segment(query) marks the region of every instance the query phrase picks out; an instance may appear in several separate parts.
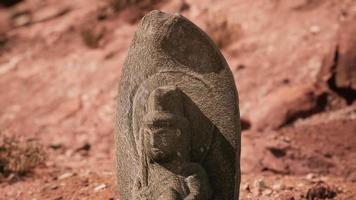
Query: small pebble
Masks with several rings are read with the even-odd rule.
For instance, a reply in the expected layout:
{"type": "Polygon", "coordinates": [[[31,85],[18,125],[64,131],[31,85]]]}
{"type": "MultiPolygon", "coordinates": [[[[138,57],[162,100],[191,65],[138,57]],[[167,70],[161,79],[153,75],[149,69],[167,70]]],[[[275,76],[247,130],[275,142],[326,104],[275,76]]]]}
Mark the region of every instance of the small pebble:
{"type": "Polygon", "coordinates": [[[50,188],[51,190],[55,190],[59,188],[59,186],[57,185],[51,185],[50,188]]]}
{"type": "Polygon", "coordinates": [[[262,180],[264,179],[259,179],[254,182],[254,187],[256,187],[262,189],[266,188],[266,185],[264,181],[262,180]]]}
{"type": "Polygon", "coordinates": [[[315,178],[316,178],[315,174],[311,173],[310,173],[306,175],[305,179],[310,180],[314,179],[315,178]]]}
{"type": "Polygon", "coordinates": [[[254,195],[259,196],[267,187],[264,181],[262,180],[264,179],[259,179],[255,181],[254,180],[252,191],[251,191],[254,195]]]}
{"type": "Polygon", "coordinates": [[[97,186],[94,188],[95,193],[96,192],[97,192],[101,190],[103,190],[107,188],[106,184],[101,184],[97,186]]]}
{"type": "Polygon", "coordinates": [[[284,184],[280,183],[277,183],[273,185],[272,188],[274,190],[284,190],[286,188],[284,184]]]}
{"type": "Polygon", "coordinates": [[[320,32],[321,28],[318,26],[315,25],[310,27],[310,32],[314,34],[316,34],[320,32]]]}
{"type": "Polygon", "coordinates": [[[268,196],[272,194],[272,190],[268,189],[267,189],[263,191],[262,194],[264,196],[268,196]]]}
{"type": "Polygon", "coordinates": [[[70,172],[66,172],[68,173],[65,173],[58,177],[58,180],[61,180],[71,177],[75,175],[75,173],[70,172]]]}
{"type": "Polygon", "coordinates": [[[306,185],[303,183],[298,183],[297,187],[302,188],[306,185]]]}

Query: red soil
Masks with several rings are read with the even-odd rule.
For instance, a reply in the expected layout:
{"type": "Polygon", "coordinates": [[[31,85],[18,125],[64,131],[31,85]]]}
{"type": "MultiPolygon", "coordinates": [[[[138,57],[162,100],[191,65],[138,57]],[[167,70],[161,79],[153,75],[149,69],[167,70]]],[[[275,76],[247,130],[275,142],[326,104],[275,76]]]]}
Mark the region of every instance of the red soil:
{"type": "Polygon", "coordinates": [[[241,114],[243,121],[241,166],[242,170],[241,199],[323,199],[330,198],[346,200],[356,199],[356,120],[355,89],[346,84],[355,80],[355,68],[348,67],[356,62],[356,48],[355,41],[350,35],[356,30],[356,3],[352,0],[278,0],[240,1],[224,0],[220,1],[186,0],[160,1],[152,5],[139,4],[116,13],[112,11],[105,1],[83,0],[26,0],[13,7],[0,8],[0,129],[2,135],[15,135],[22,138],[35,138],[44,145],[48,155],[46,163],[36,168],[34,172],[18,180],[0,182],[0,199],[53,199],[57,200],[94,199],[117,199],[115,174],[114,139],[115,99],[120,71],[139,18],[152,8],[170,12],[180,12],[208,32],[219,44],[234,74],[239,92],[241,114]]]}

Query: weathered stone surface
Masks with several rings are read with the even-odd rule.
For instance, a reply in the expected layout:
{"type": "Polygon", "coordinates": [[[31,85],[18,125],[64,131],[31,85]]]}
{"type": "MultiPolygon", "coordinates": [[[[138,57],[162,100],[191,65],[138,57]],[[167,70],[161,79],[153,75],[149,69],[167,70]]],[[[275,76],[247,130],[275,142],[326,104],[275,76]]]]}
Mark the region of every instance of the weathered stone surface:
{"type": "Polygon", "coordinates": [[[264,98],[264,101],[256,105],[259,109],[254,110],[250,114],[249,118],[251,122],[254,129],[260,130],[264,130],[267,128],[277,129],[291,122],[296,119],[305,117],[310,115],[318,111],[320,106],[320,102],[322,98],[322,93],[318,91],[313,85],[303,84],[298,85],[280,87],[277,91],[271,93],[264,98]]]}
{"type": "Polygon", "coordinates": [[[223,199],[230,200],[238,198],[240,179],[240,128],[237,92],[232,74],[225,60],[217,48],[205,33],[187,19],[179,15],[172,15],[153,10],[143,18],[136,33],[125,62],[119,88],[116,137],[117,149],[118,188],[121,200],[142,199],[163,199],[167,200],[190,199],[223,199]]]}
{"type": "Polygon", "coordinates": [[[344,22],[341,30],[340,30],[339,53],[335,71],[336,75],[335,79],[337,87],[342,88],[348,88],[356,90],[356,36],[355,38],[356,32],[356,28],[354,24],[356,23],[356,18],[344,22]]]}

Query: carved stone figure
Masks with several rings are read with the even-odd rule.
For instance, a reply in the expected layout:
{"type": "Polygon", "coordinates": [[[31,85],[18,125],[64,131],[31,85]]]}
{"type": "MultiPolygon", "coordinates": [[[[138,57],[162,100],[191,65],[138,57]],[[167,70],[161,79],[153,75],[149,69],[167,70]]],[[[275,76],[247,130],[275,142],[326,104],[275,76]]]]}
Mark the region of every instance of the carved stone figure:
{"type": "Polygon", "coordinates": [[[147,107],[147,113],[144,117],[140,129],[140,138],[143,148],[141,154],[143,175],[137,179],[135,190],[133,192],[134,199],[159,199],[166,200],[191,199],[202,200],[211,199],[211,191],[207,174],[204,168],[198,163],[191,162],[190,153],[191,137],[189,120],[184,117],[183,98],[181,91],[176,86],[163,86],[152,91],[148,98],[147,107]]]}
{"type": "Polygon", "coordinates": [[[237,199],[239,194],[240,174],[240,128],[237,92],[231,72],[220,52],[207,35],[187,19],[179,15],[172,15],[153,10],[143,18],[136,33],[125,62],[119,88],[116,138],[117,156],[118,190],[121,200],[228,200],[237,199]]]}

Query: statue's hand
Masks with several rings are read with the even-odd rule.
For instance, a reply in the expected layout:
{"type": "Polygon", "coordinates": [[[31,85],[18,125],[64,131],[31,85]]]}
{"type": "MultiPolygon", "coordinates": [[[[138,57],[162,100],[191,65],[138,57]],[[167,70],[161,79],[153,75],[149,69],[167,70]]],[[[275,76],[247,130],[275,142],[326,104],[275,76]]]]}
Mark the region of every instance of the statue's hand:
{"type": "Polygon", "coordinates": [[[190,175],[192,176],[188,176],[185,180],[189,189],[191,194],[195,194],[199,193],[200,187],[201,187],[200,184],[200,180],[198,179],[196,175],[190,175]]]}
{"type": "Polygon", "coordinates": [[[197,196],[191,193],[192,194],[189,194],[186,198],[185,196],[184,200],[198,200],[197,196]]]}
{"type": "Polygon", "coordinates": [[[211,199],[212,192],[208,178],[208,177],[204,169],[200,165],[196,164],[190,164],[188,167],[187,171],[186,171],[188,176],[184,179],[189,189],[189,195],[184,199],[187,200],[204,200],[211,199]]]}

